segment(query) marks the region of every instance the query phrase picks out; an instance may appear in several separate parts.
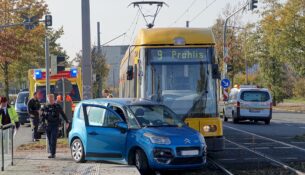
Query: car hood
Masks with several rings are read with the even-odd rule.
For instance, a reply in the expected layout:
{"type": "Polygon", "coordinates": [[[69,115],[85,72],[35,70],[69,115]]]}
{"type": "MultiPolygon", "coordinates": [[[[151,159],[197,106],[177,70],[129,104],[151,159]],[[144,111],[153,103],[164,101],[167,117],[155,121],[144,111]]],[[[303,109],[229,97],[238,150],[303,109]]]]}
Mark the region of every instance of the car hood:
{"type": "Polygon", "coordinates": [[[183,145],[185,144],[185,141],[183,140],[187,139],[191,140],[191,143],[194,144],[200,143],[199,138],[199,133],[195,130],[186,126],[182,126],[184,127],[151,127],[143,128],[142,131],[144,133],[149,133],[153,134],[157,136],[168,137],[171,141],[172,144],[176,144],[183,145]]]}

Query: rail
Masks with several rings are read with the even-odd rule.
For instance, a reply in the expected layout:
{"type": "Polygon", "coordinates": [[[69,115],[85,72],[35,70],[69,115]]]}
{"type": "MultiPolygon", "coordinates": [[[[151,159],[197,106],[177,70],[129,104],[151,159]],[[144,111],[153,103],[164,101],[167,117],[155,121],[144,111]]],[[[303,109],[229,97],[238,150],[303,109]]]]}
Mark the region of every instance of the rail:
{"type": "Polygon", "coordinates": [[[235,175],[233,173],[228,170],[223,166],[219,163],[216,161],[212,159],[214,158],[208,157],[208,161],[218,168],[220,170],[226,175],[235,175]]]}
{"type": "Polygon", "coordinates": [[[13,166],[14,163],[13,162],[14,156],[13,158],[14,153],[13,142],[14,129],[14,125],[12,124],[8,124],[6,125],[0,125],[1,139],[1,171],[4,171],[5,163],[5,157],[11,157],[11,165],[13,166]],[[11,150],[8,149],[11,148],[11,150]]]}

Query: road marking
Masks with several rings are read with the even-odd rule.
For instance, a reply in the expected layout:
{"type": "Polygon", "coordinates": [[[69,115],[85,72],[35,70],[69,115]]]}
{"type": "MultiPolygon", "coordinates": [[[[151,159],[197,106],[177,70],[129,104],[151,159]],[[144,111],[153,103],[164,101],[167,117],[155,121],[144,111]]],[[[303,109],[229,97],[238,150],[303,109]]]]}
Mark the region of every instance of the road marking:
{"type": "Polygon", "coordinates": [[[235,148],[231,147],[233,148],[225,148],[225,150],[239,150],[241,148],[237,148],[233,147],[235,148]]]}
{"type": "Polygon", "coordinates": [[[258,160],[260,158],[244,158],[244,160],[258,160]]]}
{"type": "Polygon", "coordinates": [[[299,158],[296,157],[286,157],[281,159],[290,159],[295,160],[299,158]]]}
{"type": "Polygon", "coordinates": [[[291,142],[289,143],[301,144],[305,144],[305,142],[291,142]]]}
{"type": "Polygon", "coordinates": [[[305,127],[300,127],[298,128],[305,129],[305,127]]]}
{"type": "Polygon", "coordinates": [[[292,147],[272,147],[275,149],[292,149],[292,147]]]}
{"type": "Polygon", "coordinates": [[[233,130],[234,130],[245,133],[255,136],[271,141],[282,144],[283,145],[290,147],[293,147],[294,148],[305,152],[305,149],[294,145],[290,144],[280,141],[276,140],[266,137],[262,136],[249,132],[242,130],[232,127],[224,125],[222,126],[233,130]]]}
{"type": "Polygon", "coordinates": [[[220,161],[235,161],[237,159],[217,159],[220,161]]]}
{"type": "Polygon", "coordinates": [[[252,149],[270,149],[270,147],[255,147],[252,149]]]}

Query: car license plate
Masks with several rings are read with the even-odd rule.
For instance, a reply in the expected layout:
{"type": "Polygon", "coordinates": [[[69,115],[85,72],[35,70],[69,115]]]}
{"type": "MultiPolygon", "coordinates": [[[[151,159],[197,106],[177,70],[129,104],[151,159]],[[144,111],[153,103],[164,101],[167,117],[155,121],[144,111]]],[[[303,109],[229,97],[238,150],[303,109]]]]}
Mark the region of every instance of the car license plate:
{"type": "Polygon", "coordinates": [[[185,151],[181,151],[181,155],[184,156],[189,156],[198,155],[199,153],[199,151],[197,150],[183,150],[185,151]]]}
{"type": "Polygon", "coordinates": [[[261,111],[258,109],[249,109],[249,112],[252,112],[257,113],[261,111]]]}

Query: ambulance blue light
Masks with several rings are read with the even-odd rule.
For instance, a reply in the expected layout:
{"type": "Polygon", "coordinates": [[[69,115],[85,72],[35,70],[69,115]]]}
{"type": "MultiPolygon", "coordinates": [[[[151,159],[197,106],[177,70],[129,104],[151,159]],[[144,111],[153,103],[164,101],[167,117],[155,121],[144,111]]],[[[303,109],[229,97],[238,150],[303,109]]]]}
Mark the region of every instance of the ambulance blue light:
{"type": "Polygon", "coordinates": [[[77,68],[71,68],[70,72],[70,76],[73,77],[77,77],[78,72],[77,68]]]}
{"type": "Polygon", "coordinates": [[[42,79],[42,71],[40,70],[36,70],[35,69],[34,74],[35,79],[42,79]]]}

